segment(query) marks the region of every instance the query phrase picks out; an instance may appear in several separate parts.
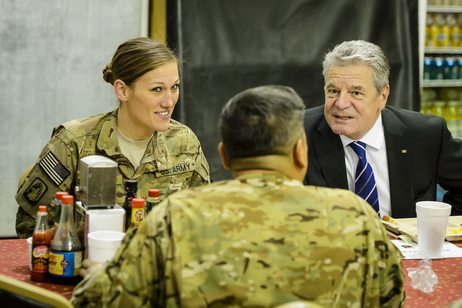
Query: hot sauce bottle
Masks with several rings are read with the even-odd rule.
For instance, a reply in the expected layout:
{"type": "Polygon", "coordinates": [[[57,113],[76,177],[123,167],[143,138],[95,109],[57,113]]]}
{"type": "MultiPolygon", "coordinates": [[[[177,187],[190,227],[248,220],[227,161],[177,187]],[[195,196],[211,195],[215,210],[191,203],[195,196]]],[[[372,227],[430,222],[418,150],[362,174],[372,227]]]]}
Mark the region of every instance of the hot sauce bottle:
{"type": "Polygon", "coordinates": [[[149,189],[148,192],[148,196],[146,204],[145,213],[146,214],[147,214],[156,206],[160,203],[160,191],[157,189],[149,189]]]}
{"type": "Polygon", "coordinates": [[[49,254],[49,250],[51,239],[51,233],[48,224],[48,217],[46,209],[46,206],[39,206],[39,210],[37,214],[37,221],[32,237],[32,251],[30,279],[34,281],[40,281],[42,282],[48,280],[49,254]]]}

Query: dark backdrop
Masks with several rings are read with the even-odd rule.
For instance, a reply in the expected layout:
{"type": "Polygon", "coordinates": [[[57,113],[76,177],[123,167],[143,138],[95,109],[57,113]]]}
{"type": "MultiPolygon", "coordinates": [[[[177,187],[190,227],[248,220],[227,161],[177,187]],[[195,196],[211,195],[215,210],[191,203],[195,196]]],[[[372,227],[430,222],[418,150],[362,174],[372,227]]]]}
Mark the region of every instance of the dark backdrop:
{"type": "Polygon", "coordinates": [[[321,64],[325,53],[344,40],[362,39],[376,43],[384,49],[391,66],[389,105],[418,110],[419,106],[418,0],[202,0],[168,0],[167,5],[168,24],[167,29],[168,44],[179,52],[184,60],[181,76],[181,95],[173,117],[187,125],[198,135],[210,165],[213,180],[229,178],[230,174],[222,168],[216,149],[219,139],[217,123],[221,108],[231,96],[244,89],[267,84],[281,84],[293,87],[303,98],[307,107],[319,106],[324,103],[322,70],[321,64]]]}

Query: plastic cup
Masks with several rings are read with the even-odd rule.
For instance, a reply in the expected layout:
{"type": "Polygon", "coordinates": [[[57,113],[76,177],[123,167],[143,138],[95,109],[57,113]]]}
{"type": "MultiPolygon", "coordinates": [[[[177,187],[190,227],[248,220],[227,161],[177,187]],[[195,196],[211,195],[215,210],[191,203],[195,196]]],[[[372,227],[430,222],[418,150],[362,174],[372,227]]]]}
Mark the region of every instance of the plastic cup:
{"type": "Polygon", "coordinates": [[[421,255],[428,258],[435,258],[442,257],[442,250],[445,239],[446,232],[451,209],[451,205],[442,202],[434,201],[421,201],[416,203],[418,238],[418,248],[421,255]]]}
{"type": "Polygon", "coordinates": [[[32,241],[32,237],[28,237],[30,238],[27,238],[28,250],[28,255],[29,269],[32,270],[32,243],[33,245],[32,241]]]}
{"type": "Polygon", "coordinates": [[[88,259],[96,262],[103,263],[107,262],[113,257],[120,245],[125,233],[116,231],[96,231],[88,234],[88,259]]]}

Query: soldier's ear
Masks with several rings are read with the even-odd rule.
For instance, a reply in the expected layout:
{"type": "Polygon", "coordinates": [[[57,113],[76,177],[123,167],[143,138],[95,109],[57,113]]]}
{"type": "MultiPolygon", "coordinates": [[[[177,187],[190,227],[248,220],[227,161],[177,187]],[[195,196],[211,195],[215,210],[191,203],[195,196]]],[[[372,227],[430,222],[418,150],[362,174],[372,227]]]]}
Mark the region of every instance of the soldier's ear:
{"type": "Polygon", "coordinates": [[[128,92],[129,88],[122,80],[118,79],[114,82],[113,88],[114,86],[114,91],[119,100],[123,102],[128,101],[128,92]]]}
{"type": "Polygon", "coordinates": [[[231,165],[230,164],[227,156],[222,142],[221,141],[218,145],[218,152],[220,156],[222,163],[223,167],[228,170],[231,169],[231,165]]]}
{"type": "Polygon", "coordinates": [[[294,147],[293,153],[294,157],[294,161],[295,165],[300,169],[305,171],[302,172],[305,173],[308,167],[308,152],[307,146],[306,139],[298,139],[294,147]]]}

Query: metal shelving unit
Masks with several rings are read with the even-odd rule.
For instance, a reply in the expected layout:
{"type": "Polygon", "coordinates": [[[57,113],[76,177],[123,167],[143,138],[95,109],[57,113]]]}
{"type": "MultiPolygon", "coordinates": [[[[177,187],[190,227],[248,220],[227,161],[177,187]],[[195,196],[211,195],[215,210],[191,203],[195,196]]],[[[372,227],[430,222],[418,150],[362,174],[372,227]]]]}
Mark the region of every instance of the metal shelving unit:
{"type": "MultiPolygon", "coordinates": [[[[442,56],[447,55],[462,55],[462,47],[424,47],[424,55],[442,56]]],[[[462,87],[462,80],[433,80],[424,79],[421,84],[423,88],[429,88],[452,87],[462,87]]],[[[427,5],[426,12],[429,13],[457,14],[462,13],[462,6],[452,5],[427,5]]]]}
{"type": "Polygon", "coordinates": [[[458,80],[423,80],[422,83],[422,87],[426,88],[443,87],[462,87],[462,80],[460,79],[456,79],[458,80]]]}
{"type": "Polygon", "coordinates": [[[427,12],[434,13],[460,13],[462,12],[462,8],[461,6],[447,5],[428,5],[427,8],[427,12]]]}

